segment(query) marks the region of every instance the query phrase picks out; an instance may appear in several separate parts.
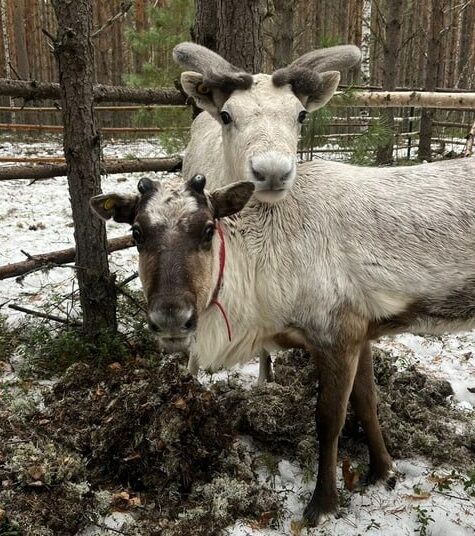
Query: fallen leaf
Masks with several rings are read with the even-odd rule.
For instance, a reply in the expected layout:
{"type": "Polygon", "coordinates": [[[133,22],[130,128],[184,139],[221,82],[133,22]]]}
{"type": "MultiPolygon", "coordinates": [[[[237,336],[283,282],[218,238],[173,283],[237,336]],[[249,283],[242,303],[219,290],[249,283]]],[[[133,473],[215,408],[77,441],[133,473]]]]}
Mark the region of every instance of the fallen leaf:
{"type": "Polygon", "coordinates": [[[268,511],[262,513],[259,519],[251,523],[250,525],[253,530],[257,530],[267,528],[269,525],[275,514],[273,511],[268,511]]]}
{"type": "Polygon", "coordinates": [[[117,371],[121,369],[122,367],[122,365],[118,362],[114,362],[108,366],[109,369],[113,371],[117,371]]]}
{"type": "Polygon", "coordinates": [[[429,492],[422,492],[418,494],[412,494],[404,495],[403,497],[410,500],[414,500],[416,501],[421,500],[425,500],[431,497],[431,493],[429,492]]]}
{"type": "Polygon", "coordinates": [[[132,507],[140,506],[142,504],[141,501],[140,497],[136,496],[129,499],[129,505],[132,507]]]}
{"type": "Polygon", "coordinates": [[[141,455],[139,453],[135,453],[135,454],[130,455],[124,458],[123,457],[123,461],[133,461],[141,458],[141,455]]]}
{"type": "Polygon", "coordinates": [[[4,510],[0,508],[0,522],[3,522],[6,518],[6,514],[5,510],[4,510]]]}
{"type": "Polygon", "coordinates": [[[174,403],[175,407],[176,407],[179,409],[186,409],[187,405],[187,402],[182,398],[178,398],[174,403]]]}
{"type": "Polygon", "coordinates": [[[293,520],[290,522],[291,534],[293,536],[301,536],[303,530],[305,526],[305,524],[303,521],[293,520]]]}
{"type": "Polygon", "coordinates": [[[345,485],[346,489],[353,491],[358,484],[360,479],[360,473],[356,470],[351,467],[351,463],[349,459],[345,458],[342,463],[342,472],[345,485]]]}
{"type": "Polygon", "coordinates": [[[34,466],[30,466],[27,470],[28,473],[33,480],[37,481],[41,480],[44,477],[45,473],[43,466],[35,465],[34,466]]]}

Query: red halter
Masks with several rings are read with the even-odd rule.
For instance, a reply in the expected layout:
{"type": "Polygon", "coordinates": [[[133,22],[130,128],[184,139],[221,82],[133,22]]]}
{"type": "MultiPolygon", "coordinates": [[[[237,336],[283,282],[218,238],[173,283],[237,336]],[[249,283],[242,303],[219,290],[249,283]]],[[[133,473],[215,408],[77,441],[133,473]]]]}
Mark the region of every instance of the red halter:
{"type": "Polygon", "coordinates": [[[220,311],[224,319],[226,326],[229,341],[231,342],[232,338],[230,324],[226,313],[223,307],[217,298],[222,287],[225,265],[226,258],[225,241],[223,232],[220,224],[218,220],[216,222],[216,227],[220,239],[219,260],[219,273],[217,283],[214,291],[212,297],[210,304],[215,305],[220,311]]]}

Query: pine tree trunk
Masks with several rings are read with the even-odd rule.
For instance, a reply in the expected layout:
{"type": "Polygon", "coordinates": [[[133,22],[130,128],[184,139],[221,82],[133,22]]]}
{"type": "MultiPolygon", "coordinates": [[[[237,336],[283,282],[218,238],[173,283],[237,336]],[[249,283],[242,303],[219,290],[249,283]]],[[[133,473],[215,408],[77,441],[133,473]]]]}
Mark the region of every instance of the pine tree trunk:
{"type": "Polygon", "coordinates": [[[89,199],[100,192],[100,137],[97,130],[93,106],[94,54],[90,36],[92,21],[92,0],[52,0],[58,23],[58,34],[55,49],[59,67],[64,130],[64,149],[68,170],[68,179],[73,215],[76,246],[76,263],[79,268],[77,273],[83,317],[83,328],[87,338],[92,338],[102,330],[115,331],[117,327],[116,318],[116,297],[114,283],[109,272],[106,245],[106,235],[104,222],[92,216],[89,206],[89,199]]]}
{"type": "MultiPolygon", "coordinates": [[[[439,68],[441,45],[441,34],[444,24],[444,0],[432,0],[432,9],[429,35],[430,35],[427,58],[426,77],[424,87],[425,91],[432,91],[437,87],[439,68]]],[[[431,160],[432,117],[433,111],[429,109],[423,109],[421,113],[420,134],[418,156],[419,160],[431,160]]]]}
{"type": "Polygon", "coordinates": [[[274,6],[275,12],[274,16],[272,37],[273,43],[273,69],[275,70],[290,64],[293,58],[293,38],[294,40],[293,29],[295,4],[287,0],[274,0],[274,6]]]}
{"type": "Polygon", "coordinates": [[[29,60],[26,43],[25,22],[25,0],[15,0],[15,8],[13,12],[14,16],[13,24],[15,41],[16,57],[16,69],[18,74],[21,79],[26,79],[30,78],[30,73],[29,60]]]}
{"type": "MultiPolygon", "coordinates": [[[[383,89],[389,91],[394,90],[397,83],[399,59],[399,55],[401,44],[401,31],[403,12],[403,0],[387,0],[388,4],[386,18],[386,31],[384,47],[383,72],[383,89]]],[[[394,134],[386,145],[378,149],[376,159],[377,164],[392,164],[393,156],[394,134]]],[[[382,110],[381,116],[387,127],[394,131],[394,110],[390,108],[382,110]]]]}
{"type": "Polygon", "coordinates": [[[194,21],[191,33],[193,41],[214,51],[217,51],[217,0],[195,0],[195,14],[194,21]]]}
{"type": "Polygon", "coordinates": [[[218,53],[231,63],[251,73],[257,73],[261,71],[264,57],[263,42],[263,24],[266,13],[265,0],[217,0],[217,11],[218,29],[217,33],[218,53]]]}
{"type": "MultiPolygon", "coordinates": [[[[145,28],[146,24],[145,9],[145,0],[135,0],[135,32],[142,32],[145,28]]],[[[146,57],[144,53],[138,51],[134,51],[134,69],[136,73],[141,73],[143,69],[143,65],[146,61],[146,57]]]]}

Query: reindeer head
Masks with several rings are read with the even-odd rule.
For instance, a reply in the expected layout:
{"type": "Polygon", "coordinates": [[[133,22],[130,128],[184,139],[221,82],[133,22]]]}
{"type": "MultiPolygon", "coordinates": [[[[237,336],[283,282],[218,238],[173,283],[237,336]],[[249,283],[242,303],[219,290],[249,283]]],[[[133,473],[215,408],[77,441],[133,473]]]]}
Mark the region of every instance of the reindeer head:
{"type": "Polygon", "coordinates": [[[139,193],[135,195],[105,194],[91,198],[91,207],[100,217],[131,225],[132,234],[139,253],[139,274],[147,302],[149,325],[157,334],[164,349],[171,351],[185,350],[191,343],[200,314],[209,306],[215,289],[220,237],[216,236],[216,219],[234,214],[243,208],[253,193],[254,187],[252,183],[246,182],[235,183],[210,193],[204,192],[205,178],[198,174],[187,182],[168,178],[155,182],[147,178],[141,179],[138,184],[139,193]]]}
{"type": "Polygon", "coordinates": [[[186,93],[194,99],[198,106],[210,114],[221,124],[225,160],[234,177],[253,182],[255,186],[256,197],[262,201],[273,202],[283,198],[295,180],[297,144],[302,124],[309,113],[326,104],[336,90],[340,79],[339,70],[350,68],[360,60],[360,50],[353,45],[339,46],[312,51],[297,59],[289,66],[274,72],[272,76],[264,74],[251,75],[242,71],[205,47],[191,43],[182,43],[174,48],[174,60],[189,71],[181,73],[181,83],[186,93]]]}

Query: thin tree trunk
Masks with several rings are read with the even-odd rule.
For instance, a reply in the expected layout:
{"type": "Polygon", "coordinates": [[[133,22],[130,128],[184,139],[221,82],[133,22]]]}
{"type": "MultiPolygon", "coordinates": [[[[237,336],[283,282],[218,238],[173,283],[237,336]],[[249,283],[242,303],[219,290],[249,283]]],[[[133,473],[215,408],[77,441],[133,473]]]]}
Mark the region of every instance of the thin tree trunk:
{"type": "MultiPolygon", "coordinates": [[[[401,31],[403,11],[403,0],[387,0],[388,4],[386,19],[386,31],[384,47],[383,72],[383,90],[391,91],[395,89],[398,75],[399,55],[401,44],[401,31]]],[[[393,156],[394,134],[391,134],[388,144],[378,149],[376,159],[377,164],[392,164],[393,156]]],[[[382,111],[381,116],[387,126],[394,133],[394,109],[387,108],[382,111]]]]}
{"type": "MultiPolygon", "coordinates": [[[[437,86],[439,68],[441,45],[441,35],[444,24],[444,14],[443,10],[444,4],[444,0],[432,0],[432,9],[429,35],[430,35],[427,58],[426,76],[424,88],[427,91],[433,91],[437,86]]],[[[420,137],[418,155],[419,160],[431,160],[432,118],[433,114],[432,110],[426,109],[421,110],[420,137]]]]}
{"type": "Polygon", "coordinates": [[[361,23],[362,21],[361,32],[361,51],[362,55],[361,64],[361,79],[363,84],[369,83],[371,75],[370,66],[370,47],[371,31],[372,9],[372,0],[363,0],[362,16],[361,23]]]}
{"type": "Polygon", "coordinates": [[[263,24],[266,13],[266,6],[264,0],[217,0],[217,10],[218,30],[217,35],[218,53],[233,64],[251,73],[257,73],[261,71],[264,57],[263,42],[263,24]]]}
{"type": "MultiPolygon", "coordinates": [[[[5,76],[8,80],[11,78],[10,55],[10,44],[8,28],[9,28],[8,9],[7,0],[0,0],[1,15],[2,23],[2,35],[5,65],[5,76]]],[[[15,123],[15,114],[16,113],[12,112],[9,119],[11,123],[15,123]]],[[[9,99],[9,107],[13,106],[13,101],[11,97],[9,99]]]]}
{"type": "Polygon", "coordinates": [[[108,267],[105,224],[101,219],[92,217],[89,205],[89,199],[100,192],[100,137],[97,131],[93,105],[94,101],[93,81],[94,77],[94,54],[91,40],[92,10],[92,0],[52,0],[58,23],[58,34],[55,46],[55,51],[58,61],[64,129],[64,149],[68,172],[68,179],[73,215],[76,246],[76,265],[80,267],[77,273],[83,317],[83,330],[88,338],[93,338],[102,330],[115,331],[117,327],[116,314],[116,297],[115,286],[108,267]]]}
{"type": "MultiPolygon", "coordinates": [[[[145,28],[146,24],[145,15],[145,0],[135,0],[135,32],[142,32],[145,28]]],[[[146,60],[146,56],[143,51],[134,50],[134,67],[136,73],[141,73],[143,69],[143,65],[146,60]]]]}

